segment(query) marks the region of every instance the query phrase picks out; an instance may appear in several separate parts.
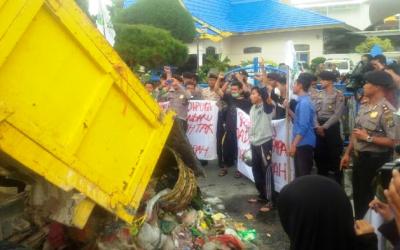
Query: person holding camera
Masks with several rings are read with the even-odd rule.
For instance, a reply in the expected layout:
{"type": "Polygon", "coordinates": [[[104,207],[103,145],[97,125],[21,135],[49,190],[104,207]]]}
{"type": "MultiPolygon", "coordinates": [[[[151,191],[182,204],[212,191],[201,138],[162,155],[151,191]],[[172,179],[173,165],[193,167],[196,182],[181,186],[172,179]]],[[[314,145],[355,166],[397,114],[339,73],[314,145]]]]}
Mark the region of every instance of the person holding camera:
{"type": "Polygon", "coordinates": [[[343,149],[343,141],[341,137],[340,120],[345,108],[344,97],[343,93],[334,87],[334,83],[336,80],[336,76],[333,72],[327,71],[322,71],[319,76],[321,80],[322,89],[313,100],[315,105],[317,118],[316,127],[317,140],[314,157],[318,171],[318,174],[328,176],[330,171],[334,172],[335,179],[340,185],[342,176],[340,169],[340,160],[343,149]]]}
{"type": "Polygon", "coordinates": [[[375,193],[371,183],[376,174],[377,169],[391,160],[396,134],[396,126],[394,116],[395,108],[385,99],[385,91],[391,88],[393,84],[392,76],[383,71],[373,71],[365,74],[364,94],[368,101],[363,107],[362,105],[356,118],[355,128],[353,131],[349,145],[341,161],[341,168],[348,168],[350,160],[350,155],[353,154],[353,181],[352,179],[355,213],[356,219],[362,219],[367,211],[369,202],[373,199],[375,193]]]}

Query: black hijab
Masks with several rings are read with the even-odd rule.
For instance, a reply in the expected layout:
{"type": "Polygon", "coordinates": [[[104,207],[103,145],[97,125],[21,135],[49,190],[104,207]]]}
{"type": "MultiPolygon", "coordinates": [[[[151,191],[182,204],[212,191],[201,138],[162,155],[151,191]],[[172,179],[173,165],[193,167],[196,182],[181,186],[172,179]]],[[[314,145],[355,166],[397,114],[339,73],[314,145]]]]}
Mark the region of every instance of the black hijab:
{"type": "Polygon", "coordinates": [[[351,204],[342,188],[335,182],[325,177],[311,175],[298,178],[284,188],[279,196],[278,205],[279,214],[282,226],[290,238],[291,250],[353,250],[355,245],[355,240],[354,223],[351,204]]]}

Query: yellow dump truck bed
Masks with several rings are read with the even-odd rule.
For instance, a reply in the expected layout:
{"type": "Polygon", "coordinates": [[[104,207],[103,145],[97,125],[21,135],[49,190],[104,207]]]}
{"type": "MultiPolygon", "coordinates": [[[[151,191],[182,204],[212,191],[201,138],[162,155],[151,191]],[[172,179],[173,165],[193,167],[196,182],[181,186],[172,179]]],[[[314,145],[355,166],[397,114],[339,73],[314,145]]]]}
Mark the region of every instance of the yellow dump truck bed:
{"type": "Polygon", "coordinates": [[[132,220],[174,121],[171,114],[163,115],[156,102],[152,100],[135,76],[72,0],[0,0],[0,153],[16,163],[15,167],[24,168],[40,176],[65,191],[77,190],[88,197],[80,210],[90,212],[93,201],[128,222],[132,220]]]}

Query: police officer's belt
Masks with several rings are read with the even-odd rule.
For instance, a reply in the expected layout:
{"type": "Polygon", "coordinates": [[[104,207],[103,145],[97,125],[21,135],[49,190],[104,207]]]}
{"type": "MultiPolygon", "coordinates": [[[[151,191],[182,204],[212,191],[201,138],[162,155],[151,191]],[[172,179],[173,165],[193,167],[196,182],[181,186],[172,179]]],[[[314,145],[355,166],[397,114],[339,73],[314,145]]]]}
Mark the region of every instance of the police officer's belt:
{"type": "Polygon", "coordinates": [[[364,157],[372,158],[388,156],[392,153],[390,151],[386,152],[379,152],[363,151],[354,151],[354,155],[357,157],[363,156],[364,157]]]}

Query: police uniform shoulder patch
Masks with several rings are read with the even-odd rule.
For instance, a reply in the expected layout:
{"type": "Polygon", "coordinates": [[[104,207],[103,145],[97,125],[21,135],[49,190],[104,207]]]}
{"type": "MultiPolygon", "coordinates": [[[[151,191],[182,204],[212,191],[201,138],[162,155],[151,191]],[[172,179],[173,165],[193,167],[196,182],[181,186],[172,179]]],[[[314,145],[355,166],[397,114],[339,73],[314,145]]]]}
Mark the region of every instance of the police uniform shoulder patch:
{"type": "Polygon", "coordinates": [[[394,120],[393,111],[385,104],[382,105],[382,106],[384,117],[385,123],[386,123],[388,127],[392,127],[396,124],[394,124],[394,120]]]}
{"type": "Polygon", "coordinates": [[[382,108],[384,113],[387,114],[388,113],[392,114],[393,112],[389,106],[385,104],[382,104],[382,108]]]}

